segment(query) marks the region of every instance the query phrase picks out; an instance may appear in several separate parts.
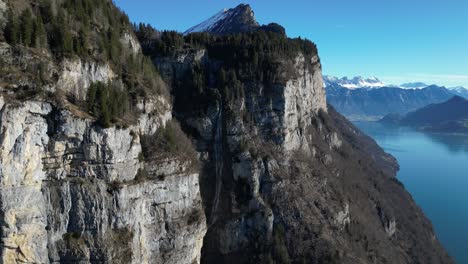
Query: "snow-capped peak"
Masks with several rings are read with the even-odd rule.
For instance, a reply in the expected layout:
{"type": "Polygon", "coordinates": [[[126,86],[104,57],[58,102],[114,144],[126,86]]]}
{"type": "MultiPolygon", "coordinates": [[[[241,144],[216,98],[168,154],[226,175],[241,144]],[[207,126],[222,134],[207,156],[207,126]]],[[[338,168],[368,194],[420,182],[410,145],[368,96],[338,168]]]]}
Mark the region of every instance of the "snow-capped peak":
{"type": "Polygon", "coordinates": [[[325,85],[325,86],[336,85],[349,89],[370,88],[378,88],[383,87],[386,85],[381,81],[375,77],[364,78],[360,76],[350,79],[346,77],[340,78],[342,79],[332,76],[325,76],[323,77],[325,85]]]}
{"type": "Polygon", "coordinates": [[[208,32],[220,21],[226,18],[228,10],[228,9],[225,8],[216,14],[205,21],[191,28],[184,32],[184,34],[188,34],[198,32],[208,32]]]}
{"type": "Polygon", "coordinates": [[[191,33],[202,32],[208,32],[214,34],[227,34],[234,33],[247,32],[252,31],[260,27],[257,21],[255,20],[254,13],[249,5],[241,4],[236,7],[229,9],[224,9],[208,19],[184,32],[184,36],[191,33]]]}
{"type": "Polygon", "coordinates": [[[468,91],[468,89],[464,87],[460,86],[456,86],[458,87],[450,87],[448,88],[449,90],[460,91],[458,92],[463,91],[468,91]]]}

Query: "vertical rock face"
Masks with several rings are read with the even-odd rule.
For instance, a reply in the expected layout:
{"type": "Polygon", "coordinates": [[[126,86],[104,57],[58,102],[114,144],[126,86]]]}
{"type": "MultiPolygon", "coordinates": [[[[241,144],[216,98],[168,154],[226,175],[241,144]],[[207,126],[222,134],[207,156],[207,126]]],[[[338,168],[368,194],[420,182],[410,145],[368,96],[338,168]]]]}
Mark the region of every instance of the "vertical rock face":
{"type": "Polygon", "coordinates": [[[314,57],[308,62],[303,55],[299,55],[295,60],[294,66],[294,70],[297,74],[297,79],[288,80],[284,88],[284,111],[284,133],[286,134],[284,140],[284,146],[286,150],[296,150],[307,146],[309,140],[302,134],[306,128],[310,119],[321,110],[327,113],[327,108],[321,73],[321,68],[318,56],[314,57]]]}
{"type": "MultiPolygon", "coordinates": [[[[1,189],[0,196],[2,232],[2,263],[96,262],[117,263],[197,263],[200,258],[202,243],[206,228],[199,189],[198,174],[189,168],[189,164],[173,158],[154,160],[143,162],[139,159],[142,150],[138,131],[145,128],[133,127],[126,129],[109,128],[104,129],[94,126],[91,120],[77,118],[68,111],[57,109],[49,103],[34,101],[7,103],[2,95],[0,99],[0,179],[1,189]]],[[[155,122],[156,127],[164,124],[155,122]]]]}
{"type": "Polygon", "coordinates": [[[108,64],[104,64],[90,63],[79,60],[65,60],[62,64],[63,69],[57,83],[57,87],[67,93],[74,96],[77,100],[85,100],[86,98],[87,91],[92,82],[101,82],[105,83],[116,78],[116,75],[108,64]]]}
{"type": "MultiPolygon", "coordinates": [[[[168,144],[163,131],[175,123],[166,85],[142,52],[128,19],[110,0],[88,1],[0,1],[0,263],[183,263],[192,264],[200,262],[204,236],[207,228],[200,190],[199,173],[191,157],[183,157],[175,151],[163,149],[162,143],[153,149],[154,157],[142,152],[148,148],[147,138],[165,137],[162,141],[168,144]],[[3,35],[7,14],[12,21],[21,21],[31,13],[34,23],[33,35],[39,41],[33,45],[3,35]],[[103,82],[94,86],[95,92],[89,91],[90,85],[103,82]],[[41,36],[47,39],[47,43],[39,43],[41,36]],[[104,117],[109,117],[106,124],[99,120],[104,117]],[[35,23],[43,23],[44,32],[38,29],[40,25],[35,23]],[[61,43],[50,41],[61,38],[61,43]]],[[[189,145],[190,141],[181,133],[175,136],[170,134],[172,142],[182,139],[189,145]]]]}
{"type": "MultiPolygon", "coordinates": [[[[320,63],[317,55],[307,60],[301,53],[293,59],[281,61],[280,80],[268,89],[262,82],[252,80],[243,83],[245,96],[232,100],[214,100],[198,112],[186,112],[176,108],[175,112],[195,139],[205,165],[201,178],[202,193],[209,227],[204,240],[202,255],[202,263],[325,263],[453,263],[436,239],[430,223],[395,177],[398,166],[394,158],[383,152],[374,141],[363,134],[326,104],[320,63]]],[[[172,58],[156,59],[156,63],[170,79],[179,76],[190,69],[191,65],[202,65],[206,69],[216,68],[219,63],[210,59],[207,54],[198,60],[180,60],[177,55],[172,58]]],[[[184,58],[196,58],[199,51],[193,51],[184,58]]]]}

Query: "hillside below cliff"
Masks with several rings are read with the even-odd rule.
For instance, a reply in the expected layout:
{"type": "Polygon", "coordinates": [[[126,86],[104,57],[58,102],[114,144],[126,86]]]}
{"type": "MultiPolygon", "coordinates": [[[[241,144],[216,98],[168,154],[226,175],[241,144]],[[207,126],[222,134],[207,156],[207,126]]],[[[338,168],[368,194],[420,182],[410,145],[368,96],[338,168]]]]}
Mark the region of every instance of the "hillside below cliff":
{"type": "Polygon", "coordinates": [[[398,166],[395,160],[327,104],[317,46],[309,40],[288,38],[282,28],[276,24],[231,34],[159,32],[147,25],[133,26],[112,1],[0,0],[0,63],[0,193],[1,263],[364,263],[453,263],[436,238],[430,223],[395,176],[398,166]]]}

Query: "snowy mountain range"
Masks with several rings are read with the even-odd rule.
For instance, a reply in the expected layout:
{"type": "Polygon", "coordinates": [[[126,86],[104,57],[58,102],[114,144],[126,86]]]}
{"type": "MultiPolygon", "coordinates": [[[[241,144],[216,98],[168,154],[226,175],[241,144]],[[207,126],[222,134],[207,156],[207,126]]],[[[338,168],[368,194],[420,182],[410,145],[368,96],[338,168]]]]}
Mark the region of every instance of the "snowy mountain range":
{"type": "Polygon", "coordinates": [[[329,76],[324,76],[324,84],[326,89],[328,102],[332,105],[342,114],[352,120],[376,120],[388,114],[398,114],[402,115],[430,104],[441,103],[448,100],[454,96],[460,96],[468,99],[468,90],[463,87],[459,87],[447,88],[442,86],[432,85],[428,85],[422,82],[409,83],[398,85],[387,85],[375,77],[369,78],[355,77],[351,79],[346,77],[342,78],[338,78],[329,76]]]}
{"type": "Polygon", "coordinates": [[[451,92],[459,96],[466,98],[468,98],[468,89],[464,87],[459,86],[457,87],[452,87],[448,88],[451,92]]]}
{"type": "Polygon", "coordinates": [[[338,85],[345,88],[349,89],[370,88],[378,88],[383,87],[386,85],[384,83],[377,78],[376,77],[372,77],[365,79],[362,77],[358,76],[351,79],[347,78],[348,77],[339,78],[331,76],[323,76],[325,86],[327,87],[333,85],[338,85]]]}
{"type": "MultiPolygon", "coordinates": [[[[337,77],[324,75],[323,78],[325,87],[338,86],[342,88],[351,89],[372,89],[377,88],[388,87],[406,89],[422,89],[431,86],[423,82],[416,82],[406,83],[398,85],[390,84],[386,84],[382,81],[376,77],[364,78],[360,76],[355,77],[351,78],[346,77],[340,78],[337,77]]],[[[468,88],[459,86],[457,87],[446,87],[453,93],[459,95],[466,98],[468,97],[468,88]]]]}

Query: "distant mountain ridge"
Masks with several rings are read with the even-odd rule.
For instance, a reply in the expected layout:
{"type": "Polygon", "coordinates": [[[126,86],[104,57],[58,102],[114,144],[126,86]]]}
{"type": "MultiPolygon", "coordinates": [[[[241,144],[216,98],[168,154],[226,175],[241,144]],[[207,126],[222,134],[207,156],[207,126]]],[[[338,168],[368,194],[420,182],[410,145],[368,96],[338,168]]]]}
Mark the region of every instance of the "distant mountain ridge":
{"type": "Polygon", "coordinates": [[[398,86],[402,88],[415,89],[421,89],[429,86],[431,86],[427,84],[422,82],[414,82],[410,83],[405,83],[398,86]]]}
{"type": "MultiPolygon", "coordinates": [[[[376,77],[371,77],[365,78],[361,76],[358,76],[350,78],[346,76],[341,78],[333,76],[327,75],[323,75],[325,86],[336,85],[349,89],[372,88],[391,87],[407,89],[422,89],[432,85],[422,82],[412,82],[400,84],[387,84],[376,77]]],[[[455,94],[462,93],[461,97],[466,97],[468,94],[468,88],[460,86],[452,87],[446,87],[441,85],[433,84],[437,86],[444,87],[450,90],[453,90],[455,94]]]]}
{"type": "Polygon", "coordinates": [[[404,114],[430,104],[443,102],[451,98],[454,94],[446,88],[437,86],[431,86],[421,89],[405,89],[394,87],[384,87],[373,89],[349,89],[334,85],[336,86],[326,86],[327,98],[328,102],[332,105],[341,113],[351,120],[377,120],[386,115],[393,113],[404,114]]]}
{"type": "Polygon", "coordinates": [[[347,77],[339,78],[331,76],[323,76],[325,86],[336,85],[342,86],[342,87],[350,89],[369,88],[378,88],[383,87],[386,85],[384,83],[377,78],[376,77],[372,77],[364,79],[364,78],[360,76],[349,79],[347,77]]]}
{"type": "Polygon", "coordinates": [[[468,133],[468,100],[459,96],[455,96],[443,103],[429,105],[409,113],[404,116],[394,115],[386,115],[380,122],[414,127],[419,129],[433,132],[454,133],[468,133]]]}
{"type": "Polygon", "coordinates": [[[464,98],[468,99],[468,89],[464,87],[458,86],[460,87],[454,87],[448,88],[452,93],[458,96],[460,96],[464,98]]]}
{"type": "Polygon", "coordinates": [[[328,102],[332,105],[341,113],[351,120],[377,120],[389,114],[397,114],[402,115],[430,104],[441,103],[456,95],[468,98],[468,90],[462,87],[448,89],[442,86],[432,85],[427,86],[425,83],[419,82],[403,84],[399,86],[392,86],[386,85],[376,77],[365,79],[361,77],[355,77],[351,79],[345,77],[340,79],[335,77],[324,76],[324,81],[326,88],[328,102]]]}

